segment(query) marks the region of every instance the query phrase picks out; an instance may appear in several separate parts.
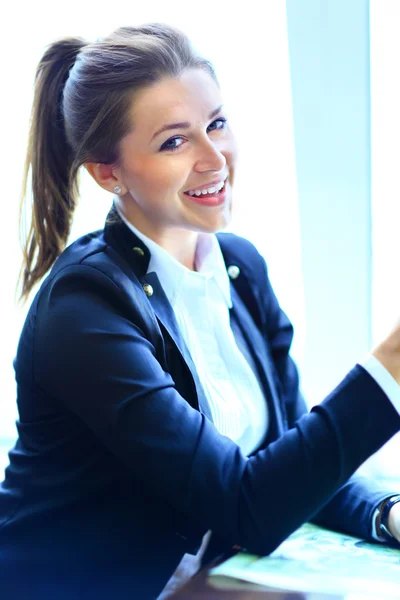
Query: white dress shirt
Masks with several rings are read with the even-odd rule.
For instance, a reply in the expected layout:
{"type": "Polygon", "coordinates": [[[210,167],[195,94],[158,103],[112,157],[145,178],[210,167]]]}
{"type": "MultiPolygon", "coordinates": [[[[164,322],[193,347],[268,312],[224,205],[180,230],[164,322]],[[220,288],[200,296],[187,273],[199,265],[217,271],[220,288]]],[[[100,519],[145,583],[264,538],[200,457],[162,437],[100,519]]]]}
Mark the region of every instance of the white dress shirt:
{"type": "Polygon", "coordinates": [[[192,271],[180,263],[161,247],[138,230],[121,213],[121,217],[127,225],[148,248],[151,256],[147,272],[155,272],[172,307],[181,333],[197,370],[211,413],[214,425],[219,432],[228,437],[241,447],[243,454],[248,455],[259,447],[264,440],[268,429],[268,413],[266,401],[257,378],[246,359],[238,347],[230,325],[229,310],[232,306],[229,278],[219,244],[215,235],[199,233],[195,262],[196,271],[192,271]]]}

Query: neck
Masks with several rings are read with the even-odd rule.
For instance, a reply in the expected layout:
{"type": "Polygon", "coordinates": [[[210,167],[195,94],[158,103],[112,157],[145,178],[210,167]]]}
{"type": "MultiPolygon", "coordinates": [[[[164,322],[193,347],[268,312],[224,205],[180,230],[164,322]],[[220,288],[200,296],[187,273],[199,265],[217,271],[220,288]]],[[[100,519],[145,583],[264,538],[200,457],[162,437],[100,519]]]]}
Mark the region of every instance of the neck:
{"type": "Polygon", "coordinates": [[[165,250],[179,262],[190,270],[196,271],[195,260],[198,237],[198,233],[193,231],[181,229],[170,229],[159,236],[152,236],[143,232],[165,250]]]}

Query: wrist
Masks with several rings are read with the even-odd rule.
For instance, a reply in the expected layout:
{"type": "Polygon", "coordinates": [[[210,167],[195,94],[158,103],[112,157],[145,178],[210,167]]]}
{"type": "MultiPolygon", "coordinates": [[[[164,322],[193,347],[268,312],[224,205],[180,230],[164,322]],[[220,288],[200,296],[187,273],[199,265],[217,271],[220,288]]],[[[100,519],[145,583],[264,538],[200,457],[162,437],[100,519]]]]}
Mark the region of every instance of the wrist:
{"type": "Polygon", "coordinates": [[[400,541],[400,532],[398,524],[400,523],[400,502],[392,506],[389,511],[387,521],[387,527],[390,533],[396,540],[400,541]]]}

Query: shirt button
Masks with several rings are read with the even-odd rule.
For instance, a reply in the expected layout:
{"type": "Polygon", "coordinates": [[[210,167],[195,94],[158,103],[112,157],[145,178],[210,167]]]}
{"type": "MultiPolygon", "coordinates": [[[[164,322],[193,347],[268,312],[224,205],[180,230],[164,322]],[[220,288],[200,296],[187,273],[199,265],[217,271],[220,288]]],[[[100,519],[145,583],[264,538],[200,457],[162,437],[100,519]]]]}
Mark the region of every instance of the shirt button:
{"type": "Polygon", "coordinates": [[[153,287],[149,284],[144,284],[143,287],[143,289],[147,297],[151,297],[152,296],[154,292],[153,287]]]}
{"type": "Polygon", "coordinates": [[[227,270],[228,274],[231,279],[235,279],[239,276],[240,272],[240,268],[239,267],[235,265],[230,265],[227,270]]]}
{"type": "Polygon", "coordinates": [[[133,251],[141,256],[144,256],[144,250],[142,248],[138,247],[133,247],[132,249],[133,251]]]}

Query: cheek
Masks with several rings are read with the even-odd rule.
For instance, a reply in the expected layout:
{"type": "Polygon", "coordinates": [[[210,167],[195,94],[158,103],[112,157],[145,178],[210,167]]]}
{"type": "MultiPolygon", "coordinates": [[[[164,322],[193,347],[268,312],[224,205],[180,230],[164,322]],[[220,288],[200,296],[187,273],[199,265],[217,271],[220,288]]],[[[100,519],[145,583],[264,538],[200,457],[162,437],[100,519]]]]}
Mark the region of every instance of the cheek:
{"type": "Polygon", "coordinates": [[[169,194],[173,194],[180,191],[186,183],[190,167],[186,158],[182,157],[158,154],[150,157],[136,154],[134,158],[124,165],[125,180],[133,195],[139,198],[143,198],[149,201],[156,200],[169,194]]]}
{"type": "Polygon", "coordinates": [[[134,195],[140,196],[144,196],[148,195],[152,196],[164,188],[167,181],[168,174],[165,169],[162,169],[158,161],[147,157],[140,157],[136,156],[134,161],[125,167],[125,171],[127,184],[134,195]]]}
{"type": "Polygon", "coordinates": [[[190,169],[187,164],[187,162],[180,157],[169,157],[170,160],[161,161],[163,163],[158,165],[154,182],[154,186],[158,188],[163,194],[174,193],[179,192],[187,181],[188,173],[190,173],[190,169]]]}

